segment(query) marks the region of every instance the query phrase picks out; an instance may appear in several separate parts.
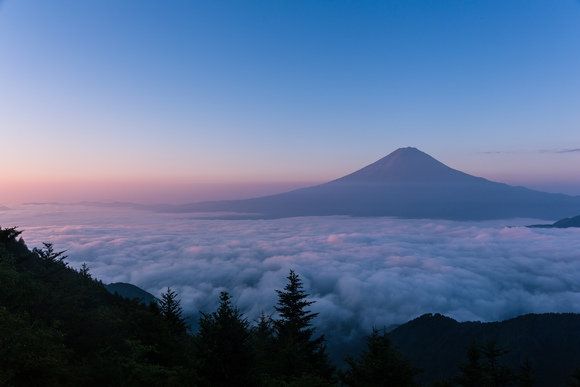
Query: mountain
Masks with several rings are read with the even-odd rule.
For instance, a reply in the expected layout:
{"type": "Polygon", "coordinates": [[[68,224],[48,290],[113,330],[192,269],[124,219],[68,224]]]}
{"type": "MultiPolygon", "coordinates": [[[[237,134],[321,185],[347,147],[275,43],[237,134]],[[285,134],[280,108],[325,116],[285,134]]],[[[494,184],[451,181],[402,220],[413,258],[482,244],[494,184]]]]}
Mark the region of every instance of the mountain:
{"type": "Polygon", "coordinates": [[[158,299],[148,292],[140,288],[135,285],[129,283],[117,282],[104,285],[107,290],[112,294],[116,293],[121,296],[125,298],[131,299],[136,298],[141,299],[141,302],[149,305],[151,301],[158,299]]]}
{"type": "Polygon", "coordinates": [[[332,183],[413,183],[426,183],[424,182],[437,183],[442,182],[453,183],[469,181],[472,182],[482,180],[453,169],[438,161],[429,155],[415,148],[409,147],[407,148],[400,148],[383,158],[355,172],[333,181],[332,183]]]}
{"type": "Polygon", "coordinates": [[[158,208],[168,212],[213,212],[234,213],[234,217],[277,218],[303,216],[344,215],[357,216],[392,216],[404,218],[422,218],[464,220],[504,219],[517,217],[547,219],[558,219],[573,213],[580,213],[580,197],[540,192],[522,187],[515,187],[472,176],[449,167],[417,149],[409,147],[398,149],[380,160],[344,177],[319,185],[296,190],[285,193],[250,199],[222,201],[213,201],[158,208]]]}
{"type": "Polygon", "coordinates": [[[576,227],[580,227],[580,215],[570,218],[565,218],[557,221],[552,224],[539,224],[527,226],[527,227],[532,228],[563,228],[576,227]]]}
{"type": "Polygon", "coordinates": [[[427,383],[445,377],[453,377],[459,373],[458,364],[467,362],[467,349],[474,340],[479,345],[484,345],[490,340],[496,340],[498,348],[504,347],[510,351],[499,359],[499,363],[516,371],[528,357],[534,370],[537,386],[561,386],[576,367],[580,366],[580,314],[570,313],[560,314],[548,313],[525,315],[499,322],[482,323],[478,322],[458,322],[446,316],[427,314],[405,323],[388,334],[393,343],[402,354],[410,360],[412,364],[425,370],[416,378],[418,382],[427,383]]]}

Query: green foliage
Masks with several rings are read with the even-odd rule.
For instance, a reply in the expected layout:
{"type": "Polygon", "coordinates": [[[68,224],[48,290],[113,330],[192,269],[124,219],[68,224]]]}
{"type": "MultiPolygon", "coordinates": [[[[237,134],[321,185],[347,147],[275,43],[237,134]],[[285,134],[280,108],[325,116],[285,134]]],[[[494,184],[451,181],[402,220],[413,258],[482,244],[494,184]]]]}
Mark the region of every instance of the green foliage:
{"type": "Polygon", "coordinates": [[[6,228],[4,229],[0,227],[0,265],[13,265],[23,260],[30,253],[21,237],[18,241],[17,238],[23,232],[16,229],[19,227],[6,228]]]}
{"type": "Polygon", "coordinates": [[[9,244],[15,241],[16,241],[16,238],[24,231],[20,231],[16,229],[19,227],[5,228],[1,228],[0,226],[0,244],[5,245],[9,244]]]}
{"type": "Polygon", "coordinates": [[[560,314],[546,313],[524,315],[504,321],[487,323],[475,322],[458,322],[448,317],[437,315],[424,315],[406,323],[390,332],[389,335],[399,351],[411,360],[413,364],[426,370],[416,377],[417,382],[428,384],[441,377],[451,378],[459,374],[458,364],[467,362],[466,352],[469,345],[474,339],[483,344],[489,339],[497,340],[498,346],[509,348],[511,351],[500,357],[500,364],[510,368],[517,374],[521,365],[529,358],[530,364],[535,368],[532,377],[537,386],[560,386],[564,384],[572,369],[580,364],[580,313],[568,313],[560,314]]]}
{"type": "Polygon", "coordinates": [[[256,364],[253,350],[249,322],[242,315],[238,308],[232,305],[230,295],[226,292],[222,292],[220,296],[220,303],[218,308],[215,312],[208,314],[202,313],[199,323],[199,330],[195,340],[198,358],[197,368],[201,380],[201,384],[207,386],[228,386],[239,385],[250,386],[258,384],[258,376],[256,372],[256,364]]]}
{"type": "Polygon", "coordinates": [[[499,363],[500,358],[509,352],[506,348],[497,348],[497,340],[488,340],[480,349],[485,359],[483,366],[485,385],[492,386],[498,386],[498,387],[511,385],[510,384],[516,380],[513,370],[499,363]]]}
{"type": "MultiPolygon", "coordinates": [[[[21,232],[15,228],[0,229],[0,386],[188,386],[267,386],[292,387],[305,386],[324,387],[336,385],[333,375],[334,369],[328,359],[324,336],[316,336],[312,323],[317,314],[308,309],[314,302],[304,290],[302,280],[291,270],[284,290],[278,291],[277,318],[263,313],[252,327],[225,291],[220,296],[220,304],[215,312],[201,315],[197,336],[190,336],[177,293],[169,288],[159,301],[148,305],[110,294],[101,282],[93,278],[85,264],[77,271],[66,265],[64,251],[56,252],[49,242],[31,252],[20,237],[21,232]]],[[[391,341],[393,335],[375,330],[367,339],[367,346],[357,359],[347,358],[348,368],[339,375],[343,384],[351,386],[414,386],[418,370],[396,350],[391,341]]],[[[517,376],[504,362],[510,354],[493,340],[480,347],[475,342],[468,351],[466,362],[459,365],[460,375],[454,379],[440,379],[431,386],[534,386],[535,373],[532,364],[539,364],[536,359],[507,363],[514,367],[521,363],[517,376]]],[[[418,353],[429,340],[437,344],[430,356],[445,357],[451,342],[463,342],[459,323],[442,316],[418,319],[419,324],[428,320],[430,329],[426,335],[413,328],[405,338],[418,353]],[[448,326],[455,336],[443,336],[448,326]]],[[[564,326],[557,331],[550,343],[538,347],[550,354],[559,354],[555,344],[562,340],[558,332],[578,332],[576,316],[563,316],[564,326]]],[[[580,385],[580,372],[576,370],[566,385],[580,385]]],[[[565,349],[573,356],[577,353],[574,335],[565,349]]],[[[533,327],[538,319],[523,315],[522,321],[533,327]]],[[[521,330],[512,327],[509,337],[517,337],[521,330]]],[[[534,332],[540,332],[550,326],[543,322],[534,332]]],[[[484,324],[469,323],[474,332],[484,324]]],[[[570,364],[562,366],[565,372],[569,372],[570,364]]]]}
{"type": "Polygon", "coordinates": [[[479,387],[497,387],[510,386],[516,383],[521,386],[525,386],[534,385],[534,381],[532,376],[533,370],[528,359],[520,369],[524,372],[519,376],[514,373],[512,369],[501,364],[499,359],[509,352],[506,348],[497,347],[497,341],[493,340],[489,340],[483,346],[478,346],[476,342],[472,343],[468,350],[468,362],[458,366],[463,373],[454,379],[460,386],[479,387]]]}
{"type": "Polygon", "coordinates": [[[297,274],[292,269],[288,277],[288,282],[283,291],[277,290],[278,296],[278,302],[275,309],[280,315],[279,319],[274,320],[276,356],[275,367],[272,371],[273,375],[283,378],[288,381],[294,377],[300,377],[304,374],[311,374],[329,380],[332,376],[334,367],[328,359],[325,340],[323,335],[313,339],[314,328],[311,327],[311,320],[319,314],[306,309],[315,301],[307,301],[308,295],[303,289],[303,285],[297,274]]]}
{"type": "Polygon", "coordinates": [[[386,386],[395,386],[399,387],[412,386],[417,386],[413,378],[419,371],[392,346],[391,341],[384,330],[381,333],[374,327],[372,334],[366,338],[367,347],[356,360],[351,357],[347,357],[348,368],[340,374],[341,381],[347,386],[357,387],[386,386]]]}
{"type": "Polygon", "coordinates": [[[40,249],[34,248],[32,253],[36,253],[40,258],[47,266],[54,265],[67,265],[64,261],[68,256],[64,255],[65,251],[55,252],[54,248],[52,243],[43,243],[44,248],[40,249]]]}
{"type": "Polygon", "coordinates": [[[59,330],[30,320],[29,314],[11,314],[4,307],[0,307],[0,385],[34,386],[39,385],[56,385],[60,377],[66,374],[67,360],[70,351],[63,345],[63,334],[59,330]]]}
{"type": "Polygon", "coordinates": [[[171,329],[177,335],[186,333],[189,327],[186,320],[182,315],[183,311],[178,298],[178,294],[169,287],[168,286],[167,292],[162,294],[159,304],[161,313],[168,322],[171,329]]]}
{"type": "Polygon", "coordinates": [[[30,252],[22,240],[16,240],[21,231],[0,228],[0,385],[21,386],[83,385],[87,386],[118,385],[132,386],[185,385],[194,380],[191,336],[177,338],[160,312],[155,313],[146,306],[111,295],[100,282],[91,277],[86,266],[78,272],[67,266],[63,252],[55,252],[52,244],[45,244],[43,249],[30,252]]]}
{"type": "Polygon", "coordinates": [[[273,378],[269,376],[265,377],[262,382],[262,386],[267,387],[333,387],[337,385],[337,383],[321,377],[306,373],[299,376],[292,377],[287,381],[282,378],[273,378]]]}
{"type": "Polygon", "coordinates": [[[272,315],[265,315],[263,311],[256,323],[251,329],[251,335],[256,358],[257,372],[262,375],[269,375],[275,368],[275,358],[276,348],[274,322],[272,315]]]}
{"type": "Polygon", "coordinates": [[[468,349],[467,354],[467,363],[459,364],[458,366],[462,373],[461,375],[455,378],[455,382],[461,386],[472,386],[474,387],[482,385],[483,373],[483,368],[481,362],[481,352],[476,342],[474,340],[468,349]]]}
{"type": "Polygon", "coordinates": [[[90,269],[86,263],[83,263],[81,268],[79,271],[80,275],[81,274],[85,280],[90,280],[92,279],[92,275],[89,272],[90,269]]]}

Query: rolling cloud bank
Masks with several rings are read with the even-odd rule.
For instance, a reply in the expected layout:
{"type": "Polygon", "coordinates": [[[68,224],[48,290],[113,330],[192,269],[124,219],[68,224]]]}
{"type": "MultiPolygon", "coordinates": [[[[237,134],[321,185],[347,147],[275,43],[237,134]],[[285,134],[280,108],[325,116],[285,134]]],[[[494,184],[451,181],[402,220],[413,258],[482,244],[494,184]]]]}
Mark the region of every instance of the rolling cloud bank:
{"type": "Polygon", "coordinates": [[[496,321],[527,313],[560,312],[580,312],[580,229],[528,229],[522,225],[539,222],[529,219],[477,222],[405,220],[390,218],[310,217],[269,220],[217,220],[196,218],[186,214],[163,214],[132,210],[48,205],[28,205],[0,211],[0,224],[4,227],[19,226],[29,247],[40,247],[42,242],[52,242],[57,250],[67,250],[69,264],[76,268],[87,262],[93,276],[105,282],[130,282],[158,296],[170,286],[179,293],[186,314],[197,315],[198,311],[211,312],[217,307],[219,293],[224,290],[231,293],[234,301],[251,321],[263,311],[269,315],[277,301],[276,289],[283,289],[290,268],[296,270],[304,282],[306,290],[316,302],[311,308],[320,314],[315,323],[330,340],[347,343],[369,332],[372,328],[400,324],[425,313],[440,313],[458,320],[496,321]]]}

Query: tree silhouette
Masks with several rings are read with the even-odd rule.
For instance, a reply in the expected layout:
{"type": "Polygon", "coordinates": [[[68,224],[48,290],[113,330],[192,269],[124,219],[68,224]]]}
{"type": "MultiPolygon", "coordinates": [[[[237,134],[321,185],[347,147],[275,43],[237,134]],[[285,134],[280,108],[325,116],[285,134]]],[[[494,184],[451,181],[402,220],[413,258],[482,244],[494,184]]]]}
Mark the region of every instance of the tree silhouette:
{"type": "Polygon", "coordinates": [[[202,385],[213,386],[231,386],[235,385],[246,386],[257,385],[258,377],[255,371],[256,365],[249,326],[249,322],[242,315],[238,308],[231,304],[231,296],[226,292],[221,292],[220,297],[220,303],[218,308],[215,312],[208,314],[202,313],[199,323],[199,330],[195,340],[198,358],[197,368],[202,385]]]}
{"type": "Polygon", "coordinates": [[[515,375],[511,369],[500,364],[499,359],[510,351],[505,348],[497,347],[497,340],[488,340],[480,349],[485,359],[483,367],[486,385],[501,387],[510,385],[515,379],[515,375]]]}
{"type": "Polygon", "coordinates": [[[479,347],[474,340],[467,351],[467,362],[457,365],[463,373],[453,380],[461,386],[472,387],[482,386],[483,371],[481,361],[481,353],[479,347]]]}
{"type": "MultiPolygon", "coordinates": [[[[497,347],[497,341],[493,340],[488,340],[485,345],[480,346],[474,341],[468,349],[468,362],[458,366],[463,373],[454,379],[460,386],[473,387],[484,386],[497,387],[508,386],[518,381],[518,379],[511,368],[501,365],[499,360],[502,356],[509,352],[506,348],[497,347]]],[[[531,379],[531,365],[528,363],[529,368],[524,371],[528,373],[522,380],[523,385],[531,379]]]]}
{"type": "Polygon", "coordinates": [[[186,321],[182,316],[183,311],[178,298],[178,294],[169,287],[168,286],[167,292],[162,294],[159,303],[159,307],[162,314],[168,322],[172,331],[176,334],[181,334],[186,333],[189,326],[186,321]]]}
{"type": "Polygon", "coordinates": [[[66,251],[55,252],[52,243],[43,243],[44,247],[43,249],[33,248],[33,252],[37,253],[41,260],[47,263],[52,264],[65,264],[64,260],[69,256],[63,255],[66,251]]]}
{"type": "Polygon", "coordinates": [[[345,385],[354,387],[361,386],[396,386],[400,387],[417,386],[413,378],[419,371],[392,346],[391,341],[384,329],[381,333],[374,327],[372,334],[366,338],[367,345],[367,349],[363,351],[356,360],[351,357],[347,357],[346,361],[348,365],[348,369],[341,373],[340,378],[345,385]]]}
{"type": "Polygon", "coordinates": [[[288,282],[283,291],[277,290],[279,299],[275,309],[281,316],[273,322],[276,334],[276,343],[278,360],[275,373],[286,378],[296,377],[306,373],[328,378],[332,376],[334,368],[328,359],[325,340],[323,335],[315,339],[311,339],[314,332],[311,322],[318,314],[307,309],[315,301],[307,301],[308,295],[303,289],[302,282],[294,271],[290,270],[288,282]]]}

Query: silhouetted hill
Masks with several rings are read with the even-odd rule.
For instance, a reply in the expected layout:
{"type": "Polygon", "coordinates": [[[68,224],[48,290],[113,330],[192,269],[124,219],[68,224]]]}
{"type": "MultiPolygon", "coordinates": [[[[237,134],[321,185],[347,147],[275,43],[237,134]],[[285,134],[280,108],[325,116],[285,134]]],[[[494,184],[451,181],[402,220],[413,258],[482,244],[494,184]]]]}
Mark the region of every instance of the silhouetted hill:
{"type": "MultiPolygon", "coordinates": [[[[227,293],[222,293],[220,306],[214,313],[203,313],[195,337],[187,333],[176,293],[168,291],[159,305],[155,303],[146,306],[135,300],[111,294],[99,280],[93,278],[86,266],[77,271],[66,264],[62,252],[54,251],[49,243],[41,249],[29,250],[16,228],[0,228],[0,385],[21,386],[139,386],[300,385],[335,386],[339,382],[330,380],[331,365],[324,360],[328,354],[324,354],[319,363],[309,360],[317,357],[296,357],[286,348],[300,348],[305,342],[300,334],[281,340],[285,332],[274,329],[276,321],[264,315],[252,325],[231,302],[227,293]],[[289,355],[299,360],[306,371],[296,374],[296,367],[283,368],[289,355]],[[218,382],[226,372],[221,369],[236,370],[226,375],[229,383],[218,382]],[[252,384],[243,379],[249,375],[253,378],[252,384]]],[[[539,386],[557,386],[570,375],[574,366],[580,365],[580,315],[575,314],[528,315],[497,323],[458,322],[440,315],[425,315],[398,327],[389,334],[393,342],[414,365],[426,369],[418,378],[429,381],[441,376],[453,376],[457,371],[456,364],[466,361],[466,349],[474,339],[483,344],[490,338],[513,350],[499,361],[515,369],[528,357],[535,368],[539,386]]],[[[381,349],[371,357],[361,354],[356,363],[384,382],[385,367],[404,373],[406,362],[388,363],[399,356],[381,337],[375,337],[381,349]],[[375,359],[382,362],[378,368],[375,359]]],[[[129,284],[116,284],[122,291],[139,289],[129,284]]],[[[295,314],[301,318],[303,309],[295,314]]]]}
{"type": "Polygon", "coordinates": [[[110,293],[101,282],[93,278],[86,266],[77,272],[65,262],[63,252],[55,252],[49,243],[42,249],[29,250],[15,228],[0,229],[0,385],[20,387],[37,386],[152,386],[157,385],[172,386],[193,384],[191,370],[194,360],[189,356],[193,346],[191,336],[172,330],[171,324],[158,306],[146,306],[110,293]]]}
{"type": "Polygon", "coordinates": [[[152,301],[158,299],[148,292],[134,285],[129,283],[118,282],[104,285],[107,290],[112,294],[116,293],[121,296],[125,298],[132,299],[136,298],[140,300],[148,306],[152,301]]]}
{"type": "Polygon", "coordinates": [[[527,226],[527,227],[532,228],[563,228],[576,227],[580,227],[580,215],[570,218],[566,218],[559,220],[552,224],[540,224],[527,226]]]}
{"type": "Polygon", "coordinates": [[[401,148],[374,163],[341,178],[319,185],[279,194],[251,199],[205,202],[175,206],[162,206],[155,209],[170,212],[210,212],[241,213],[251,218],[274,218],[304,216],[342,215],[361,216],[392,216],[404,218],[427,218],[461,220],[503,219],[521,217],[545,219],[555,219],[563,217],[570,213],[580,212],[580,197],[540,192],[522,187],[515,187],[477,177],[452,169],[415,148],[401,148]]]}
{"type": "Polygon", "coordinates": [[[498,347],[505,347],[510,350],[500,361],[516,371],[528,357],[535,370],[538,386],[559,386],[569,377],[573,368],[580,365],[580,314],[528,314],[504,321],[487,323],[475,322],[458,322],[450,318],[437,314],[427,314],[401,325],[389,334],[395,346],[416,366],[423,368],[424,372],[418,376],[417,380],[425,383],[444,377],[451,377],[459,373],[458,364],[467,362],[467,349],[474,340],[481,345],[490,340],[497,340],[498,347]]]}

